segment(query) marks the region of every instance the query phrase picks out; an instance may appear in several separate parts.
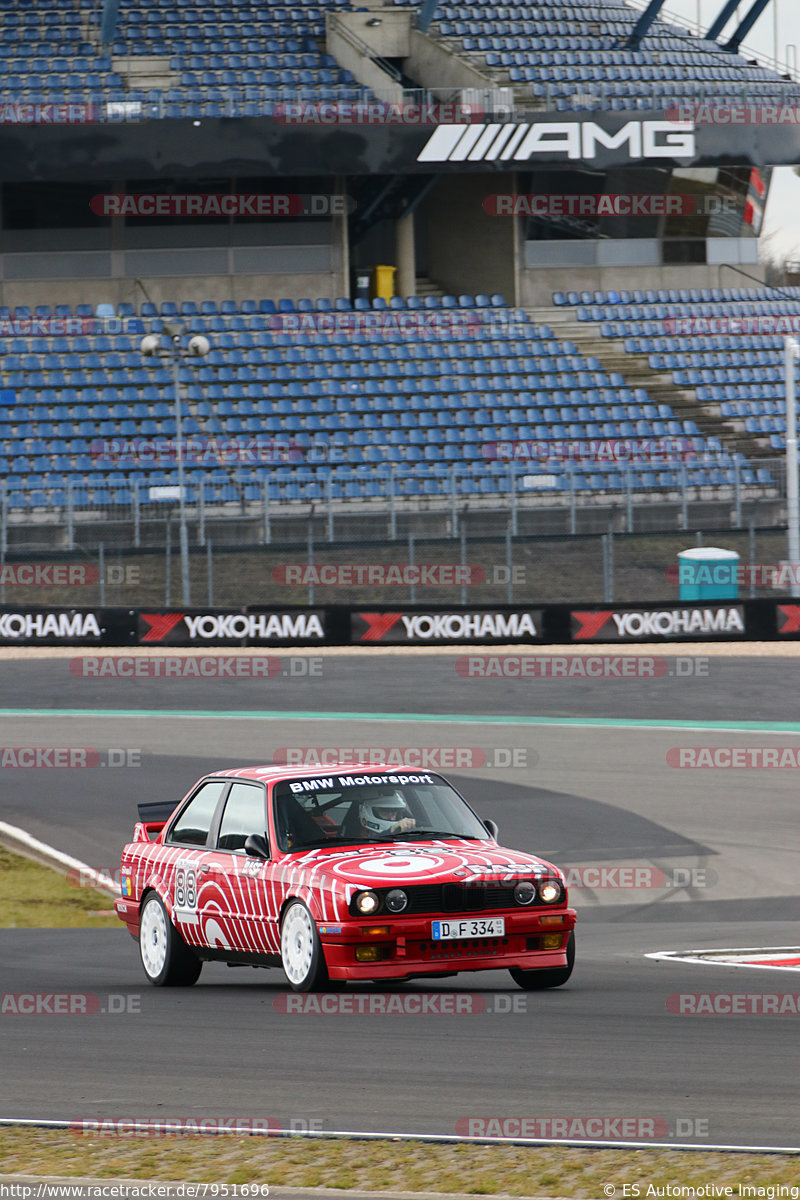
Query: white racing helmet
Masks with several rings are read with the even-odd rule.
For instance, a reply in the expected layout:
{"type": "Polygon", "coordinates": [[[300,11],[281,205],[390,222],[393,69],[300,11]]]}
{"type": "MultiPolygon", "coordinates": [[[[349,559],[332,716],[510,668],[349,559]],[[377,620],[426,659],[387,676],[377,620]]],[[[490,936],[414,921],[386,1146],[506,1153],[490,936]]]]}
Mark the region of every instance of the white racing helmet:
{"type": "Polygon", "coordinates": [[[413,819],[407,804],[402,794],[398,790],[381,796],[362,800],[360,806],[360,818],[362,826],[371,832],[379,834],[388,833],[403,819],[413,819]]]}

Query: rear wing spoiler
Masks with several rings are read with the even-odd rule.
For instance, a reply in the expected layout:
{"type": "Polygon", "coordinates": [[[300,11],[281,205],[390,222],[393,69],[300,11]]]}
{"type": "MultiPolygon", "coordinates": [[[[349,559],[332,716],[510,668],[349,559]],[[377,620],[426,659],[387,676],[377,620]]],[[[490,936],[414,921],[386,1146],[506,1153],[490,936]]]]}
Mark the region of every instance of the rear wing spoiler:
{"type": "Polygon", "coordinates": [[[153,841],[162,830],[177,806],[174,802],[166,802],[157,802],[141,803],[137,804],[139,820],[135,828],[133,841],[153,841]]]}

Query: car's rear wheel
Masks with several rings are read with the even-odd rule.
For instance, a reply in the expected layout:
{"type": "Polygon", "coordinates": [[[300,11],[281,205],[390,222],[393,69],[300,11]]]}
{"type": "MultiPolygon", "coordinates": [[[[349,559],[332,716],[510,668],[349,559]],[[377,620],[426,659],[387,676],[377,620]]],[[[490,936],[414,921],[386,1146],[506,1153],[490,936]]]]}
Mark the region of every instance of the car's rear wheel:
{"type": "Polygon", "coordinates": [[[541,990],[560,986],[567,982],[572,973],[575,959],[575,939],[574,932],[570,932],[567,947],[567,966],[562,968],[548,968],[533,970],[526,970],[518,968],[511,968],[510,973],[515,982],[525,990],[541,990]]]}
{"type": "Polygon", "coordinates": [[[285,912],[281,927],[281,956],[283,968],[292,989],[298,992],[309,992],[329,984],[329,980],[323,951],[315,923],[306,905],[298,900],[290,902],[285,912]]]}
{"type": "Polygon", "coordinates": [[[143,903],[140,917],[139,938],[140,957],[147,978],[153,986],[190,986],[196,982],[202,969],[202,963],[183,941],[171,921],[161,900],[155,893],[150,892],[143,903]]]}

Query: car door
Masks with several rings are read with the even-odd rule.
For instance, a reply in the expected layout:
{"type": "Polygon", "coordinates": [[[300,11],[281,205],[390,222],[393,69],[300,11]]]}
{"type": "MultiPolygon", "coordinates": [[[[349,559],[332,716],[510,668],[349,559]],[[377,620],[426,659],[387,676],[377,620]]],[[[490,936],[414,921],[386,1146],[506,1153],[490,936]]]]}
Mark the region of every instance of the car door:
{"type": "Polygon", "coordinates": [[[207,897],[206,881],[213,874],[210,844],[221,800],[228,788],[230,781],[225,779],[203,781],[173,821],[165,839],[165,847],[170,851],[162,863],[162,884],[172,904],[172,921],[181,936],[189,945],[200,946],[207,945],[202,916],[207,897]]]}
{"type": "Polygon", "coordinates": [[[219,898],[220,907],[219,922],[232,949],[262,954],[279,953],[278,912],[275,890],[271,883],[270,860],[248,855],[244,848],[248,835],[259,834],[268,841],[266,810],[266,789],[262,783],[237,780],[231,786],[220,818],[215,851],[211,857],[211,865],[217,868],[220,877],[219,898]]]}

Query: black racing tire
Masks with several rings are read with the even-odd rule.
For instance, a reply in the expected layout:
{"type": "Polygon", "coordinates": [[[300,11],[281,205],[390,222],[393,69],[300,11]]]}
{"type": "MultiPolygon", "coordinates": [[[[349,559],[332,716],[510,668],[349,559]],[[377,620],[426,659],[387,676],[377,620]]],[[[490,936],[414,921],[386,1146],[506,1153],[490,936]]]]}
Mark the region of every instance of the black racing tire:
{"type": "Polygon", "coordinates": [[[519,987],[525,990],[541,990],[561,986],[568,981],[572,973],[575,959],[575,937],[574,932],[570,932],[567,947],[567,966],[562,968],[548,968],[529,970],[518,968],[510,968],[510,974],[519,987]]]}
{"type": "Polygon", "coordinates": [[[315,922],[307,906],[301,900],[293,900],[287,905],[281,924],[281,957],[283,969],[292,989],[297,992],[309,992],[338,986],[330,982],[325,961],[324,954],[315,922]]]}
{"type": "Polygon", "coordinates": [[[165,986],[180,987],[193,985],[199,977],[203,963],[185,943],[176,930],[159,896],[154,892],[149,892],[143,902],[140,916],[139,939],[140,957],[145,974],[150,984],[157,987],[165,986]]]}

